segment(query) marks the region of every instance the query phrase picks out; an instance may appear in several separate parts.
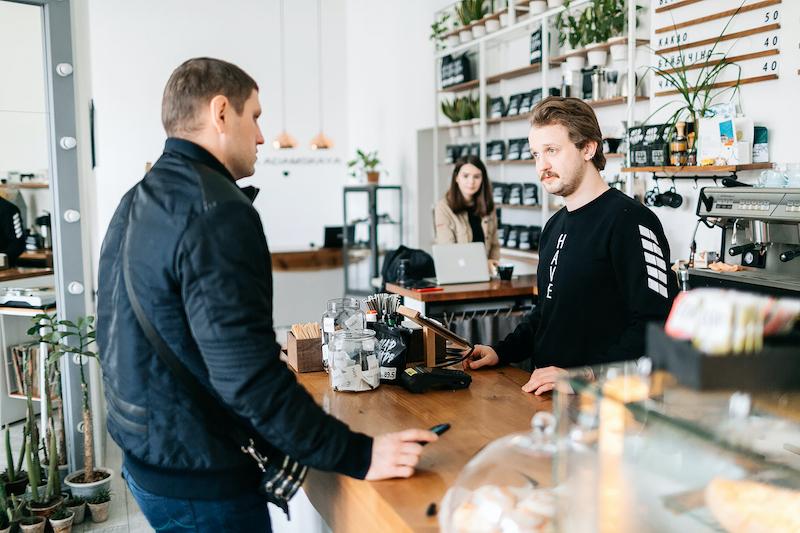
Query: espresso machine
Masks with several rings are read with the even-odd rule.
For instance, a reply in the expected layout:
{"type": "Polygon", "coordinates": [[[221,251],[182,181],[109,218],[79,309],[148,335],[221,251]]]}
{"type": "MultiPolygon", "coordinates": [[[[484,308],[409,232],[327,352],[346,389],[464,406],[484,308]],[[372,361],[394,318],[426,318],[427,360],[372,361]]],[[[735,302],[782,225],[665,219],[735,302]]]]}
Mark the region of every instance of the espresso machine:
{"type": "Polygon", "coordinates": [[[707,286],[732,288],[771,295],[800,297],[800,188],[758,188],[743,186],[738,187],[706,187],[701,190],[697,208],[697,216],[705,222],[723,228],[719,258],[727,264],[743,266],[744,270],[733,272],[718,272],[705,268],[689,268],[689,283],[692,288],[707,286]]]}

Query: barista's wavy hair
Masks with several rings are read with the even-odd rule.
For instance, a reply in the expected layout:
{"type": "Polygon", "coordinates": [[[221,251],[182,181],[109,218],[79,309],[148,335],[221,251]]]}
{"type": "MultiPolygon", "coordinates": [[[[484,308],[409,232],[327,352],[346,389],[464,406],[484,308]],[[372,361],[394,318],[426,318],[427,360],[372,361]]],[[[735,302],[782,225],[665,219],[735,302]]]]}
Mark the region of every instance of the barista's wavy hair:
{"type": "Polygon", "coordinates": [[[580,99],[571,97],[550,96],[537,104],[532,112],[531,125],[533,127],[557,124],[564,126],[568,131],[570,141],[581,151],[589,141],[595,141],[597,145],[592,161],[597,170],[603,170],[607,161],[603,153],[603,137],[594,111],[587,103],[580,99]]]}

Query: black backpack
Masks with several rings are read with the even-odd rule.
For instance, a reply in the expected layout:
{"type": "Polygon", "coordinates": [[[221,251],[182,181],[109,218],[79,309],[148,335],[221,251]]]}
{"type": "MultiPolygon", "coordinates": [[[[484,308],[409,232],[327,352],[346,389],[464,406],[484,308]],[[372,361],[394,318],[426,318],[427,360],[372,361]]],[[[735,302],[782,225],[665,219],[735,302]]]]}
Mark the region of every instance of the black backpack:
{"type": "Polygon", "coordinates": [[[401,245],[400,247],[393,251],[388,252],[385,256],[381,273],[383,280],[383,284],[390,283],[395,283],[399,277],[399,271],[400,261],[405,259],[409,261],[406,276],[408,280],[419,280],[430,277],[435,277],[435,271],[433,259],[429,254],[422,250],[409,248],[401,245]]]}

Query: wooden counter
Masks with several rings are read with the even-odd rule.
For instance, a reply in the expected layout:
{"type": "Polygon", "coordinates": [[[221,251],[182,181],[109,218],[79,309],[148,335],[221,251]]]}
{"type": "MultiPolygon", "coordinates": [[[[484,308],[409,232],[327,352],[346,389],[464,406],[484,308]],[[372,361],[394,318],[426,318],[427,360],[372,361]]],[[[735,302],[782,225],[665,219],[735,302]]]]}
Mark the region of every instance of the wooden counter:
{"type": "Polygon", "coordinates": [[[0,283],[14,280],[30,278],[42,276],[52,275],[54,272],[52,268],[39,268],[17,267],[15,268],[11,268],[0,270],[0,283]]]}
{"type": "Polygon", "coordinates": [[[485,299],[492,298],[504,298],[537,295],[536,275],[521,275],[509,281],[493,279],[488,282],[461,284],[443,285],[441,291],[421,292],[405,288],[395,284],[387,283],[386,288],[387,292],[399,294],[412,299],[427,303],[434,302],[448,302],[485,299]]]}
{"type": "Polygon", "coordinates": [[[493,440],[510,433],[528,430],[534,412],[552,409],[549,393],[543,398],[522,392],[520,387],[530,378],[528,373],[513,367],[472,372],[473,381],[469,389],[457,391],[438,391],[414,395],[397,386],[383,385],[375,391],[358,393],[332,392],[326,373],[298,374],[298,380],[326,410],[358,431],[373,435],[414,427],[429,428],[438,423],[450,423],[452,427],[439,441],[426,447],[415,475],[409,479],[366,482],[331,473],[310,471],[304,489],[313,505],[334,532],[353,532],[438,531],[438,518],[425,516],[429,503],[436,503],[438,510],[445,492],[455,481],[462,468],[480,449],[493,440]]]}

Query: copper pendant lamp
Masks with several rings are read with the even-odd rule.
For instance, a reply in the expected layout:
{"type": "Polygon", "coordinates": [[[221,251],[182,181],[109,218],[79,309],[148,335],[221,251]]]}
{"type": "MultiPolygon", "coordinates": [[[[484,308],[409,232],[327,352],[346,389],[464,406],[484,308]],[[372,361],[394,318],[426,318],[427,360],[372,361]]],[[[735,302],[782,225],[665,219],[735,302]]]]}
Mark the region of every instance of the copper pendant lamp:
{"type": "Polygon", "coordinates": [[[333,147],[333,141],[324,134],[323,121],[323,94],[322,51],[322,31],[321,0],[317,0],[317,26],[318,48],[318,82],[319,86],[318,90],[319,106],[319,133],[311,140],[310,147],[314,150],[329,149],[333,147]]]}
{"type": "Polygon", "coordinates": [[[281,89],[282,111],[282,132],[273,140],[272,144],[275,149],[289,149],[297,147],[297,141],[286,131],[286,85],[285,81],[286,77],[285,68],[285,30],[284,7],[284,0],[280,0],[280,50],[281,72],[281,89]]]}

